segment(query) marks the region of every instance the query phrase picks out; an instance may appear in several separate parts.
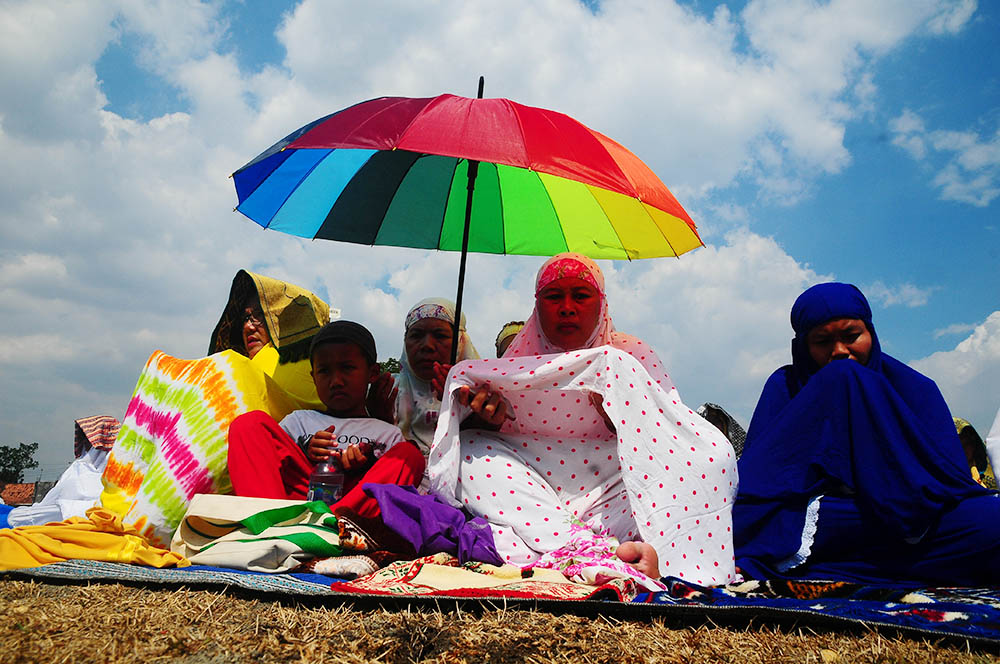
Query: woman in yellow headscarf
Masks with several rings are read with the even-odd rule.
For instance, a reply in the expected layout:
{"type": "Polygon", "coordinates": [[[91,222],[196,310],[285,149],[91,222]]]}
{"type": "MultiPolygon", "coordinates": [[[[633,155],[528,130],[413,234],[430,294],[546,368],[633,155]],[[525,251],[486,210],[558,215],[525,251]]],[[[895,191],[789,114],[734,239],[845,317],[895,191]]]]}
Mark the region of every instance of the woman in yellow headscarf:
{"type": "Polygon", "coordinates": [[[253,365],[275,380],[283,389],[302,403],[302,408],[324,408],[317,396],[310,373],[309,346],[311,338],[329,319],[329,305],[311,292],[289,283],[240,269],[234,278],[226,306],[212,334],[209,354],[232,350],[248,357],[253,365]]]}

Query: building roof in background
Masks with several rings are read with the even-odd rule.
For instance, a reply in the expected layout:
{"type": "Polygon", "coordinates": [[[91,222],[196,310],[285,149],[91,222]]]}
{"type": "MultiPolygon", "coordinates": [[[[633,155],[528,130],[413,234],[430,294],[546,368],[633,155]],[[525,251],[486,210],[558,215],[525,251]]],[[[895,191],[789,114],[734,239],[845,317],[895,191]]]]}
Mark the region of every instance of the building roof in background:
{"type": "Polygon", "coordinates": [[[35,491],[35,483],[7,483],[0,486],[0,498],[2,498],[5,504],[17,506],[26,505],[32,505],[35,491]]]}

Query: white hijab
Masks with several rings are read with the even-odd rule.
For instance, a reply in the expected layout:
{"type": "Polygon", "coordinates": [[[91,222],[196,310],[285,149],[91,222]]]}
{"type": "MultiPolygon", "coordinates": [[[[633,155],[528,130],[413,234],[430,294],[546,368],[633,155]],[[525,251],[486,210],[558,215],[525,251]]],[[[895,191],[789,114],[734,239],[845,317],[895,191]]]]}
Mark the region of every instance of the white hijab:
{"type": "MultiPolygon", "coordinates": [[[[398,379],[398,393],[396,403],[396,414],[397,424],[406,439],[415,442],[426,457],[432,443],[441,403],[435,396],[430,382],[419,378],[411,369],[404,343],[400,359],[401,370],[398,379]]],[[[430,318],[444,321],[453,326],[455,317],[454,304],[445,298],[428,298],[417,303],[408,313],[405,320],[405,331],[418,321],[430,318]]],[[[466,319],[463,313],[460,326],[457,361],[480,358],[466,331],[466,319]]]]}

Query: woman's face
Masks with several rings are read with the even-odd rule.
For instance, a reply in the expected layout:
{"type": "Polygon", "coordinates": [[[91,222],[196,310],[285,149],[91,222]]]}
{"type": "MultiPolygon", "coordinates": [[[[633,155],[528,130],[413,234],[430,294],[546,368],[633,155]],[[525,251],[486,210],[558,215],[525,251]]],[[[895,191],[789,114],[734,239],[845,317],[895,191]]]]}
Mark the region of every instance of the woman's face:
{"type": "Polygon", "coordinates": [[[565,277],[547,284],[536,296],[536,307],[544,334],[550,342],[566,351],[581,349],[590,337],[597,325],[601,309],[601,297],[597,290],[587,282],[576,277],[565,277]]]}
{"type": "Polygon", "coordinates": [[[835,359],[852,359],[866,366],[870,357],[872,346],[872,337],[864,322],[860,319],[843,318],[832,320],[813,328],[806,336],[807,347],[812,358],[821,369],[835,359]]]}
{"type": "Polygon", "coordinates": [[[242,338],[248,357],[252,359],[270,340],[263,313],[259,304],[254,299],[245,304],[243,315],[242,338]]]}
{"type": "Polygon", "coordinates": [[[432,380],[434,373],[433,368],[435,362],[446,365],[450,362],[453,333],[453,327],[451,323],[440,319],[426,318],[416,322],[407,329],[404,338],[404,345],[409,363],[411,368],[418,378],[427,381],[432,380]]]}

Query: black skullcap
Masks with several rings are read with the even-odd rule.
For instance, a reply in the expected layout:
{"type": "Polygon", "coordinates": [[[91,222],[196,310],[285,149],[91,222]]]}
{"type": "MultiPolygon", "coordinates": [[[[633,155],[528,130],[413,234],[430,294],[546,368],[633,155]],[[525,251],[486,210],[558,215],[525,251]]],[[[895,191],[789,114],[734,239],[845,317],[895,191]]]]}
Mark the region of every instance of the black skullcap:
{"type": "Polygon", "coordinates": [[[356,322],[344,320],[338,320],[326,324],[313,337],[310,348],[310,359],[313,355],[317,347],[323,343],[336,342],[348,342],[356,344],[372,365],[377,362],[376,344],[374,338],[368,329],[356,322]]]}

